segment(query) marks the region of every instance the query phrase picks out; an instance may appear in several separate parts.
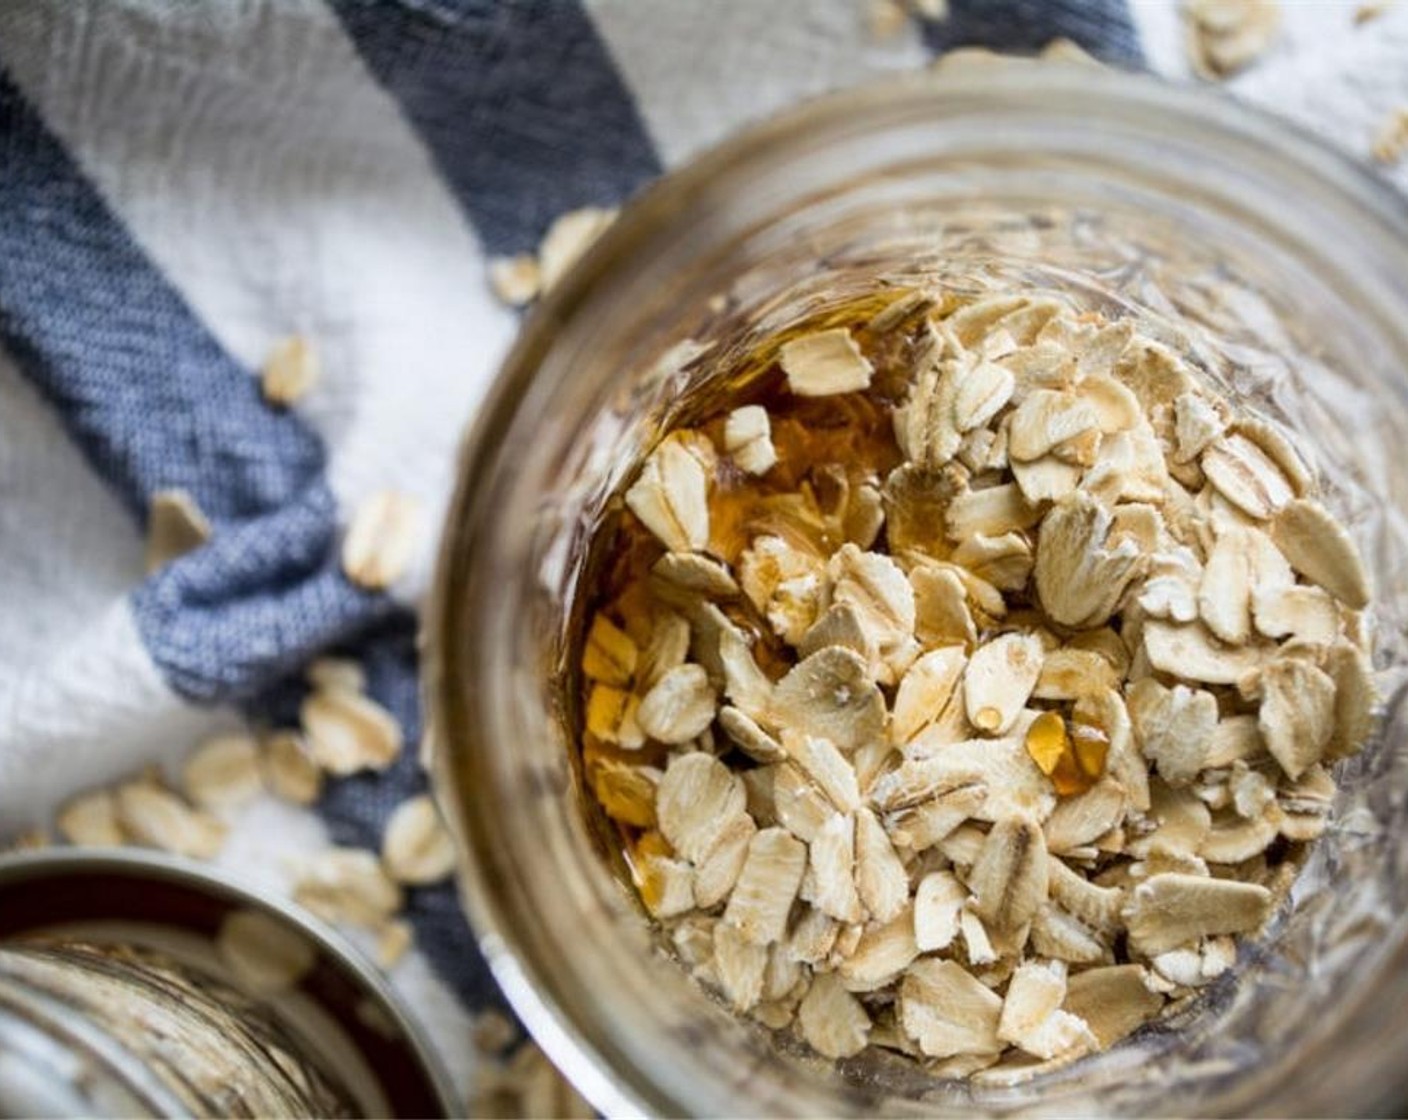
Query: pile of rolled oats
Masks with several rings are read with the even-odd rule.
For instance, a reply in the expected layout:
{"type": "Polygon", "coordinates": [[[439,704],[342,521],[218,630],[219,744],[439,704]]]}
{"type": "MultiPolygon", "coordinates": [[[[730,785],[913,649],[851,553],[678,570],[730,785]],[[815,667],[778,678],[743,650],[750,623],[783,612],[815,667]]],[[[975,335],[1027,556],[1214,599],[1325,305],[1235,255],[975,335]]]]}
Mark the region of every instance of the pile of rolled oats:
{"type": "MultiPolygon", "coordinates": [[[[307,674],[311,689],[301,708],[301,728],[219,734],[200,743],[187,758],[178,784],[171,783],[154,767],[124,781],[80,794],[61,806],[54,822],[61,837],[70,844],[96,847],[143,846],[205,861],[218,858],[236,815],[264,792],[294,804],[309,805],[320,796],[325,777],[388,769],[403,753],[403,732],[394,715],[366,694],[364,674],[357,662],[327,657],[313,662],[307,674]]],[[[443,882],[453,874],[454,846],[429,795],[419,795],[400,804],[387,821],[380,853],[340,847],[300,854],[289,861],[293,899],[329,923],[366,930],[374,940],[377,963],[388,969],[398,963],[412,944],[412,927],[398,916],[405,902],[403,888],[443,882]]],[[[277,955],[278,942],[237,925],[221,938],[221,948],[241,975],[254,974],[245,963],[268,948],[277,955]]],[[[49,841],[42,831],[26,839],[26,846],[42,846],[49,841]]]]}
{"type": "Polygon", "coordinates": [[[1184,358],[1125,319],[1111,321],[1045,292],[966,297],[909,290],[863,313],[835,313],[773,342],[731,411],[673,431],[651,451],[600,538],[593,604],[582,641],[582,766],[588,789],[617,829],[636,891],[679,960],[734,1008],[836,1060],[876,1046],[914,1057],[939,1077],[1014,1078],[1107,1047],[1224,974],[1283,899],[1308,843],[1324,830],[1334,789],[1328,766],[1361,748],[1373,722],[1367,578],[1351,537],[1317,498],[1317,479],[1284,433],[1223,397],[1184,358]]]}

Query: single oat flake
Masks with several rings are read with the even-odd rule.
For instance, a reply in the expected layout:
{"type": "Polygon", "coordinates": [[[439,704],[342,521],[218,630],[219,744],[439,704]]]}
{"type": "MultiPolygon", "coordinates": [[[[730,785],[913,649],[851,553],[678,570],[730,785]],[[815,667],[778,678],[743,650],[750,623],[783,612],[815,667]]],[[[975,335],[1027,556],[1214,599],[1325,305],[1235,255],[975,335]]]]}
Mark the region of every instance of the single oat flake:
{"type": "Polygon", "coordinates": [[[736,463],[746,472],[757,475],[765,474],[777,461],[777,455],[771,439],[769,416],[765,408],[754,404],[734,410],[729,416],[725,426],[725,447],[736,463]]]}
{"type": "Polygon", "coordinates": [[[341,689],[330,690],[320,689],[308,695],[300,710],[300,719],[313,757],[321,768],[334,775],[344,776],[363,770],[385,770],[399,757],[403,742],[403,733],[395,717],[369,697],[341,689]]]}
{"type": "Polygon", "coordinates": [[[237,733],[215,737],[200,744],[186,762],[183,775],[185,793],[194,803],[208,809],[230,808],[252,799],[264,789],[259,764],[259,747],[257,739],[251,734],[237,733]]]}
{"type": "Polygon", "coordinates": [[[873,370],[870,363],[862,353],[848,330],[833,329],[791,340],[781,347],[779,361],[786,375],[788,384],[794,393],[804,396],[824,396],[864,389],[869,385],[873,370]]]}
{"type": "Polygon", "coordinates": [[[1248,66],[1268,49],[1280,28],[1281,12],[1278,0],[1185,0],[1185,16],[1189,26],[1190,51],[1195,68],[1206,77],[1219,78],[1228,76],[1248,66]]]}
{"type": "Polygon", "coordinates": [[[148,528],[146,550],[146,572],[155,572],[170,562],[200,547],[210,538],[212,531],[210,522],[190,493],[182,488],[156,491],[152,496],[148,516],[148,528]]]}
{"type": "Polygon", "coordinates": [[[403,959],[414,943],[413,929],[408,922],[396,920],[385,924],[377,934],[376,947],[376,959],[378,966],[384,969],[392,969],[403,959]]]}
{"type": "Polygon", "coordinates": [[[317,960],[317,948],[293,927],[257,909],[232,911],[222,922],[216,937],[216,947],[222,961],[231,971],[239,984],[256,995],[267,996],[291,990],[311,971],[317,960]]]}
{"type": "Polygon", "coordinates": [[[361,664],[350,658],[323,656],[310,663],[305,673],[306,681],[316,689],[332,689],[343,688],[355,693],[365,692],[366,686],[366,673],[361,664]]]}
{"type": "Polygon", "coordinates": [[[261,762],[265,786],[277,797],[294,804],[307,805],[315,802],[322,790],[323,774],[303,735],[294,730],[275,731],[267,736],[261,747],[261,762]]]}
{"type": "Polygon", "coordinates": [[[709,539],[708,482],[703,466],[679,441],[666,440],[646,461],[638,479],[625,495],[626,504],[667,548],[675,552],[704,548],[709,539]]]}
{"type": "Polygon", "coordinates": [[[490,284],[497,297],[510,307],[522,307],[536,298],[542,288],[542,273],[537,259],[529,254],[519,254],[511,257],[501,257],[490,259],[488,267],[490,284]]]}
{"type": "Polygon", "coordinates": [[[1353,22],[1355,26],[1361,26],[1379,19],[1388,11],[1392,4],[1392,0],[1367,0],[1356,5],[1353,15],[1353,22]]]}
{"type": "Polygon", "coordinates": [[[74,798],[61,807],[56,822],[59,832],[68,843],[80,846],[120,846],[128,839],[120,822],[117,800],[111,790],[96,790],[74,798]]]}
{"type": "Polygon", "coordinates": [[[400,909],[403,898],[400,888],[388,875],[373,853],[347,848],[337,848],[320,853],[303,861],[296,877],[293,894],[294,900],[325,920],[376,929],[400,909]]]}
{"type": "Polygon", "coordinates": [[[279,343],[270,353],[261,372],[261,386],[266,400],[275,405],[288,406],[296,403],[315,387],[321,377],[321,367],[316,350],[305,337],[293,336],[279,343]]]}
{"type": "Polygon", "coordinates": [[[1399,107],[1392,112],[1380,127],[1375,137],[1371,151],[1375,160],[1384,165],[1395,165],[1408,153],[1408,107],[1399,107]]]}
{"type": "Polygon", "coordinates": [[[539,289],[543,292],[550,291],[605,230],[615,221],[616,210],[591,207],[586,207],[561,214],[550,226],[538,248],[539,289]]]}
{"type": "Polygon", "coordinates": [[[392,812],[385,829],[382,851],[383,863],[389,875],[399,883],[418,886],[431,884],[447,878],[454,869],[455,861],[454,845],[434,803],[428,795],[420,795],[404,802],[392,812]]]}
{"type": "MultiPolygon", "coordinates": [[[[1143,321],[1049,291],[965,293],[915,288],[819,314],[748,356],[734,394],[677,403],[692,424],[662,431],[593,540],[576,647],[582,785],[616,833],[642,908],[680,964],[727,1006],[830,1061],[911,1061],[928,1076],[1010,1087],[1109,1047],[1236,971],[1244,942],[1261,937],[1313,843],[1334,821],[1334,764],[1359,750],[1375,729],[1371,578],[1353,533],[1285,431],[1224,395],[1190,358],[1146,335],[1143,321]]],[[[451,857],[427,802],[397,811],[382,861],[358,861],[300,886],[313,903],[397,946],[398,884],[448,870],[451,857]]],[[[387,764],[400,738],[354,685],[321,673],[303,716],[311,756],[334,773],[387,764]]],[[[1220,74],[1246,64],[1272,41],[1273,4],[1188,4],[1204,65],[1220,74]]],[[[110,839],[127,828],[98,802],[73,814],[71,830],[110,839]]]]}
{"type": "Polygon", "coordinates": [[[419,503],[411,496],[391,490],[383,490],[372,495],[358,506],[347,529],[342,548],[342,567],[349,580],[358,586],[370,590],[384,590],[402,576],[409,566],[419,542],[419,503]]]}

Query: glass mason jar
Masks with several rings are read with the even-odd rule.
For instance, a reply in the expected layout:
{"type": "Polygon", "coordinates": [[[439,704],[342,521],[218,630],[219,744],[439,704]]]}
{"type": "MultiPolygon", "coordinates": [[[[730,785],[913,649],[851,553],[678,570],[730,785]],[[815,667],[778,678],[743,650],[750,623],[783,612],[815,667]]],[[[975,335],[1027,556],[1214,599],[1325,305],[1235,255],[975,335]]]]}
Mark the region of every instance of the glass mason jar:
{"type": "Polygon", "coordinates": [[[1389,1109],[1408,1101],[1408,1035],[1396,1028],[1408,987],[1404,821],[1408,796],[1408,723],[1401,708],[1408,587],[1408,206],[1359,167],[1282,124],[1214,95],[1111,72],[1044,63],[968,68],[821,99],[739,136],[648,190],[529,318],[468,441],[444,543],[431,622],[427,682],[438,789],[458,836],[467,906],[499,982],[552,1059],[606,1113],[818,1115],[1023,1113],[1340,1114],[1389,1109]],[[582,795],[574,737],[576,664],[566,641],[584,608],[583,552],[598,521],[642,455],[700,394],[718,390],[761,335],[878,286],[920,281],[964,289],[1058,287],[1085,305],[1141,315],[1144,327],[1183,350],[1229,393],[1287,426],[1324,476],[1328,501],[1359,541],[1374,577],[1383,724],[1362,756],[1341,765],[1333,822],[1271,927],[1194,1009],[1069,1068],[1011,1087],[942,1083],[866,1055],[838,1070],[734,1017],[653,946],[649,924],[624,881],[614,845],[582,795]]]}
{"type": "Polygon", "coordinates": [[[0,1116],[170,1117],[457,1116],[462,1108],[427,1043],[397,1003],[385,977],[308,912],[224,871],[152,851],[67,847],[0,854],[0,1116]]]}

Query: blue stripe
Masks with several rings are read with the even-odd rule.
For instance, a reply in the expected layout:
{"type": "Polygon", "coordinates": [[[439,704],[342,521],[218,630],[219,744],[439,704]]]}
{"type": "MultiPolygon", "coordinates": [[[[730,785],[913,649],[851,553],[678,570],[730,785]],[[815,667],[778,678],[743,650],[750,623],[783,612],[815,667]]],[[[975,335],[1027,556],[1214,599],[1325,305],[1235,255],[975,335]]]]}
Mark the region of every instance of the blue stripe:
{"type": "MultiPolygon", "coordinates": [[[[400,613],[342,650],[360,660],[366,671],[368,692],[400,720],[408,747],[392,767],[381,774],[361,774],[330,784],[319,805],[334,843],[377,851],[381,849],[385,822],[397,804],[426,790],[427,777],[419,762],[417,749],[422,734],[415,619],[400,613]]],[[[452,884],[407,889],[404,914],[414,925],[416,944],[442,978],[452,985],[466,1004],[476,1010],[490,1005],[507,1006],[480,955],[452,884]]]]}
{"type": "Polygon", "coordinates": [[[141,521],[153,491],[176,486],[190,491],[215,524],[214,540],[144,583],[132,597],[139,630],[154,661],[177,692],[201,701],[239,701],[253,696],[332,640],[338,640],[392,609],[387,600],[354,589],[336,570],[335,505],[323,477],[325,455],[317,435],[293,415],[267,407],[253,374],[227,354],[139,246],[8,77],[0,73],[0,335],[28,379],[53,403],[78,446],[141,521]]]}
{"type": "Polygon", "coordinates": [[[1143,68],[1145,59],[1125,0],[949,0],[949,14],[942,21],[920,21],[924,42],[935,55],[959,47],[978,46],[1009,53],[1035,52],[1056,38],[1069,38],[1100,60],[1129,68],[1143,68]]]}
{"type": "Polygon", "coordinates": [[[0,74],[0,336],[26,374],[56,406],[81,448],[137,515],[144,518],[148,495],[163,487],[185,487],[213,519],[248,517],[268,511],[298,494],[321,474],[324,454],[315,435],[293,416],[272,411],[261,402],[256,381],[220,348],[176,291],[148,260],[6,75],[0,74]]]}
{"type": "Polygon", "coordinates": [[[435,158],[448,184],[491,255],[533,249],[552,220],[564,212],[586,205],[614,206],[662,170],[633,100],[595,28],[576,0],[330,0],[369,69],[399,103],[435,158]]]}

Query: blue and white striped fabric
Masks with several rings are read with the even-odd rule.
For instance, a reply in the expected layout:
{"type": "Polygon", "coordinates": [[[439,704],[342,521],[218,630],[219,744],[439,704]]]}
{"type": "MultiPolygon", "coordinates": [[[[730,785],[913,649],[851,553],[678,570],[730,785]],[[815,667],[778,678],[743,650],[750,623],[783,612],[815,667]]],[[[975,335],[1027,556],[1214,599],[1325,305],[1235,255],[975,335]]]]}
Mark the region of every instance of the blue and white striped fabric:
{"type": "MultiPolygon", "coordinates": [[[[200,737],[243,720],[291,722],[308,659],[334,649],[365,661],[373,694],[418,735],[414,614],[426,584],[431,548],[391,595],[351,587],[336,563],[340,528],[360,498],[388,485],[419,496],[435,522],[446,499],[456,444],[518,322],[487,290],[487,258],[532,249],[555,215],[586,204],[617,205],[642,184],[747,121],[816,92],[927,64],[937,52],[965,44],[1028,51],[1062,35],[1115,64],[1188,76],[1174,0],[953,0],[943,22],[914,21],[883,39],[871,32],[867,0],[188,0],[5,0],[0,14],[0,837],[41,821],[63,797],[151,762],[173,763],[200,737]],[[209,544],[144,578],[142,526],[152,492],[186,488],[215,524],[209,544]],[[293,332],[308,336],[323,358],[324,381],[290,413],[268,408],[253,373],[274,343],[293,332]]],[[[1350,4],[1287,2],[1285,35],[1265,61],[1229,84],[1234,93],[1291,116],[1362,156],[1389,110],[1408,101],[1408,4],[1356,29],[1350,4]]],[[[388,811],[424,783],[411,751],[387,774],[334,781],[313,812],[262,801],[241,816],[223,861],[280,885],[287,855],[331,842],[377,847],[388,811]]],[[[494,999],[448,888],[416,891],[409,905],[419,948],[396,976],[462,1076],[469,1063],[465,1010],[494,999]]]]}

